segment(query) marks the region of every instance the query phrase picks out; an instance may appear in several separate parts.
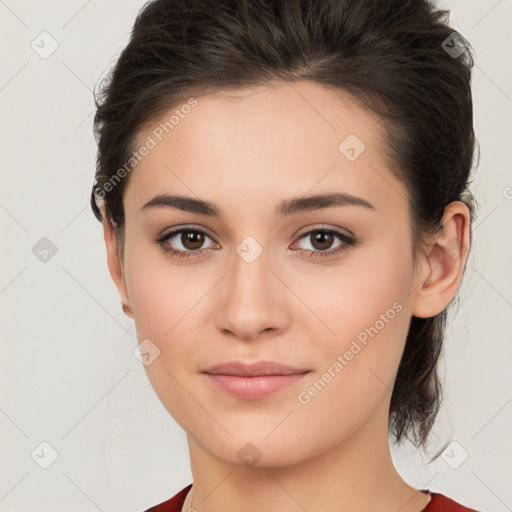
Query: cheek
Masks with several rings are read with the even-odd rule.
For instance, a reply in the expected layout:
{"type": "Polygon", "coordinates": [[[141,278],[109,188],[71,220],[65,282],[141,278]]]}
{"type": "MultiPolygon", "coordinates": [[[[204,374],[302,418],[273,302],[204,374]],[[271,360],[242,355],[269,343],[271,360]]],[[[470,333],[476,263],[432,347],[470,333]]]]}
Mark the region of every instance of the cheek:
{"type": "MultiPolygon", "coordinates": [[[[311,401],[311,409],[326,410],[330,408],[342,423],[346,421],[347,428],[360,422],[378,406],[390,399],[396,374],[403,351],[410,321],[409,305],[407,295],[412,263],[406,253],[397,253],[391,245],[375,247],[346,262],[346,266],[331,271],[335,278],[315,281],[324,284],[317,303],[319,315],[335,334],[329,331],[327,336],[317,336],[321,341],[315,346],[324,364],[317,376],[320,380],[312,391],[318,393],[311,401]],[[352,411],[350,420],[346,418],[346,410],[352,411]]],[[[327,332],[324,326],[315,319],[316,332],[327,332]]],[[[310,395],[305,386],[305,402],[310,395]]]]}
{"type": "Polygon", "coordinates": [[[134,312],[138,330],[144,338],[155,337],[155,342],[171,336],[173,328],[186,313],[185,305],[191,301],[198,292],[197,283],[189,281],[184,268],[173,264],[161,250],[152,242],[146,239],[142,234],[127,232],[126,239],[125,266],[125,274],[127,289],[134,312]]]}
{"type": "Polygon", "coordinates": [[[287,282],[299,297],[303,297],[308,310],[303,319],[297,318],[298,323],[309,323],[308,329],[315,332],[318,341],[326,340],[316,345],[324,356],[330,358],[349,349],[352,341],[357,341],[361,347],[367,348],[371,345],[375,345],[385,352],[400,353],[409,323],[408,312],[408,288],[412,271],[412,262],[406,251],[399,252],[394,248],[399,245],[374,241],[363,249],[354,251],[341,261],[339,265],[330,267],[313,265],[287,275],[287,282]]]}
{"type": "Polygon", "coordinates": [[[197,329],[197,316],[201,308],[201,300],[208,292],[207,284],[197,281],[197,275],[194,279],[180,271],[150,266],[142,267],[135,265],[131,273],[127,275],[127,285],[134,311],[138,333],[145,338],[150,338],[159,346],[160,350],[164,350],[164,346],[177,345],[174,341],[191,339],[194,335],[193,331],[197,329]]]}
{"type": "Polygon", "coordinates": [[[188,411],[193,404],[185,389],[189,388],[188,378],[196,369],[193,365],[195,360],[194,345],[191,341],[199,338],[198,332],[205,329],[197,323],[202,307],[201,297],[208,293],[208,286],[187,274],[184,267],[173,269],[171,265],[156,259],[150,265],[141,250],[128,253],[125,262],[127,287],[135,315],[135,326],[138,340],[142,347],[145,339],[151,340],[150,356],[155,358],[144,367],[149,380],[156,394],[164,406],[179,424],[185,427],[184,423],[190,414],[188,411]]]}
{"type": "Polygon", "coordinates": [[[336,333],[329,342],[318,342],[317,349],[323,363],[314,378],[298,391],[298,400],[303,424],[314,431],[316,417],[330,418],[330,422],[326,422],[323,442],[326,446],[340,438],[347,438],[354,434],[378,411],[382,418],[386,418],[393,387],[404,346],[409,323],[408,308],[400,295],[400,282],[385,278],[366,287],[359,283],[367,293],[358,295],[356,299],[351,293],[343,294],[337,302],[333,300],[327,311],[327,320],[336,333]]]}

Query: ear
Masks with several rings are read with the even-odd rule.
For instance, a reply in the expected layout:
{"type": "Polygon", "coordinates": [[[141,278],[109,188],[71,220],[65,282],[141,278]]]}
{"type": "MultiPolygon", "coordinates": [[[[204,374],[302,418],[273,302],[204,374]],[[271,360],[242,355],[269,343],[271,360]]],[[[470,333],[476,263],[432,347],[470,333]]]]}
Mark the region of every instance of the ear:
{"type": "Polygon", "coordinates": [[[422,319],[432,317],[443,311],[453,298],[458,290],[470,248],[470,213],[466,205],[460,201],[454,201],[445,208],[442,223],[442,229],[434,235],[427,254],[421,264],[423,279],[420,283],[416,283],[413,293],[411,314],[422,319]]]}
{"type": "Polygon", "coordinates": [[[125,304],[129,306],[129,311],[123,310],[125,314],[131,318],[133,318],[130,301],[127,291],[126,282],[125,283],[123,262],[118,250],[116,236],[115,228],[106,216],[103,203],[99,208],[101,212],[103,220],[104,238],[106,246],[108,268],[111,276],[118,290],[122,304],[125,304]]]}

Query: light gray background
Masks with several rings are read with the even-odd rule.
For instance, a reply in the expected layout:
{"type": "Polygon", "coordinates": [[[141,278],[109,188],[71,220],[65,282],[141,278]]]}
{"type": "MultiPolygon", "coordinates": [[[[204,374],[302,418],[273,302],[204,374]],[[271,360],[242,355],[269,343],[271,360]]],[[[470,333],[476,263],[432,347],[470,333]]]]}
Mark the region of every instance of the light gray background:
{"type": "MultiPolygon", "coordinates": [[[[93,179],[96,146],[92,134],[93,103],[92,90],[126,43],[136,14],[145,2],[138,0],[45,1],[0,0],[1,68],[0,73],[1,143],[1,171],[0,218],[3,248],[0,269],[1,367],[0,428],[2,442],[0,488],[0,511],[139,511],[167,499],[191,481],[185,433],[162,407],[133,351],[137,346],[133,322],[122,314],[118,295],[108,273],[101,227],[87,204],[93,179]],[[56,51],[44,60],[30,46],[45,30],[59,43],[56,51]],[[44,264],[31,250],[42,237],[48,237],[59,250],[44,264]],[[59,456],[46,470],[40,466],[51,462],[52,450],[59,456]]],[[[458,442],[447,455],[428,466],[413,449],[393,450],[398,469],[410,484],[446,494],[468,506],[487,512],[512,511],[512,379],[510,369],[512,358],[512,250],[510,222],[512,218],[511,128],[512,104],[512,0],[446,0],[438,5],[452,9],[452,23],[472,44],[477,54],[474,75],[475,125],[482,155],[473,188],[481,205],[474,232],[474,242],[461,294],[461,305],[449,329],[442,368],[445,375],[445,401],[435,429],[439,448],[446,440],[458,442]],[[455,470],[446,461],[460,460],[464,449],[470,456],[455,470]]]]}

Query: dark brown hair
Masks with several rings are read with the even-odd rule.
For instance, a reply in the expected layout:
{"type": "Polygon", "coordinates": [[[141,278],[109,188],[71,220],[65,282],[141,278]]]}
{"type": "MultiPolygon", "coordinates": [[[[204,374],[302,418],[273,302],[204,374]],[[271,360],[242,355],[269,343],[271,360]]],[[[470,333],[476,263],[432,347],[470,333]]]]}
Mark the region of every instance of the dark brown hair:
{"type": "MultiPolygon", "coordinates": [[[[469,189],[469,179],[474,157],[474,141],[471,83],[472,47],[448,25],[449,13],[423,0],[188,0],[157,0],[146,3],[136,18],[129,42],[95,94],[97,110],[93,123],[98,145],[96,179],[91,196],[91,205],[97,218],[103,220],[95,199],[104,199],[107,220],[113,224],[122,249],[124,237],[123,192],[134,164],[135,138],[148,125],[191,96],[248,86],[269,85],[276,81],[310,80],[339,90],[350,95],[363,107],[379,115],[385,132],[391,171],[406,185],[411,216],[412,248],[415,262],[426,241],[440,229],[445,206],[456,199],[466,203],[474,220],[475,200],[469,189]]],[[[407,437],[418,447],[425,445],[441,403],[441,386],[436,364],[442,351],[448,308],[431,319],[412,317],[410,327],[391,398],[390,429],[398,443],[407,437]]]]}

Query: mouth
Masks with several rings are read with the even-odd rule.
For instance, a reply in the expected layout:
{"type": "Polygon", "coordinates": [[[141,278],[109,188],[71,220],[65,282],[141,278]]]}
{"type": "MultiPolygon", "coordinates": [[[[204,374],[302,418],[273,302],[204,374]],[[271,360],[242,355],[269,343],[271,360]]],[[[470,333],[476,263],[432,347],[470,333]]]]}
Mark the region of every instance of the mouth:
{"type": "Polygon", "coordinates": [[[216,388],[238,398],[247,399],[259,399],[283,391],[292,387],[304,379],[309,372],[304,373],[284,375],[270,375],[246,377],[242,376],[214,374],[205,374],[216,388]]]}
{"type": "Polygon", "coordinates": [[[214,366],[202,372],[216,389],[238,398],[251,400],[263,398],[288,389],[296,385],[312,371],[304,370],[279,363],[268,361],[264,361],[253,364],[247,364],[240,362],[234,361],[214,366]]]}

